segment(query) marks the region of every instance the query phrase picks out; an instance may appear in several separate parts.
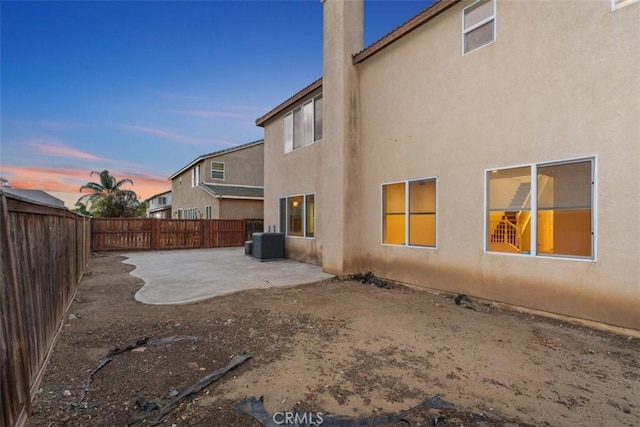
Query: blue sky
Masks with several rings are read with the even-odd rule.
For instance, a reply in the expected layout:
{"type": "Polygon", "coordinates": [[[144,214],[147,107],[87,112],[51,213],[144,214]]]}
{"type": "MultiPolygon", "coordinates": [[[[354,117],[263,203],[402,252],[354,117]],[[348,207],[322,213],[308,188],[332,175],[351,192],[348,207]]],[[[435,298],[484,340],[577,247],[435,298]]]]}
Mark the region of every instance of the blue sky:
{"type": "MultiPolygon", "coordinates": [[[[256,119],[319,77],[322,70],[322,6],[320,0],[280,1],[238,1],[85,1],[4,1],[0,2],[1,84],[0,175],[17,188],[37,188],[53,191],[74,191],[89,179],[90,170],[110,169],[118,178],[130,177],[135,181],[134,189],[143,198],[170,188],[168,177],[198,155],[263,138],[263,129],[255,126],[256,119]]],[[[365,47],[428,6],[429,0],[397,1],[366,0],[365,5],[365,47]]]]}

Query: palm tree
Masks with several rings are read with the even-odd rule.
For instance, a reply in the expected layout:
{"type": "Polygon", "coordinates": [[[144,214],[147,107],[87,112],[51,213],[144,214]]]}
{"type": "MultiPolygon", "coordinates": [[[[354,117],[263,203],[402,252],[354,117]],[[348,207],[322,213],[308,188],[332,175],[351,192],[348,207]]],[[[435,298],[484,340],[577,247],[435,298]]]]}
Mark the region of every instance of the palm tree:
{"type": "Polygon", "coordinates": [[[135,194],[132,190],[122,190],[121,186],[127,183],[133,185],[133,181],[130,179],[124,179],[117,181],[115,177],[111,175],[108,170],[103,170],[102,172],[94,171],[90,172],[90,176],[96,175],[100,177],[100,182],[89,182],[79,188],[81,192],[88,190],[92,191],[92,193],[86,194],[79,199],[80,202],[86,200],[92,202],[105,199],[108,196],[120,192],[127,192],[135,194]]]}

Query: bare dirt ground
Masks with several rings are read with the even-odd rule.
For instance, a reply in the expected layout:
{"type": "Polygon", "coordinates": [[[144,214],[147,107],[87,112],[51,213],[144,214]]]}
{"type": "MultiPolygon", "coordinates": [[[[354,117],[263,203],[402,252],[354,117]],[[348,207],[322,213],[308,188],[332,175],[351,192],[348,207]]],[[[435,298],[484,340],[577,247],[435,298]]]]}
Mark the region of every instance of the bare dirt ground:
{"type": "MultiPolygon", "coordinates": [[[[244,397],[262,397],[272,426],[274,413],[296,410],[301,414],[321,412],[325,425],[332,425],[327,413],[355,418],[369,417],[361,425],[466,425],[639,426],[640,422],[640,340],[471,301],[456,305],[452,296],[404,288],[384,289],[354,281],[333,281],[297,287],[247,291],[189,305],[151,306],[135,302],[134,295],[144,282],[128,274],[134,267],[120,263],[125,257],[104,254],[95,256],[71,307],[48,366],[29,426],[106,426],[153,425],[154,419],[167,426],[258,426],[263,425],[236,407],[244,397]],[[254,357],[187,399],[159,421],[156,406],[163,407],[171,398],[245,351],[254,357]],[[142,338],[158,339],[175,336],[197,336],[197,348],[188,340],[160,346],[145,345],[113,356],[112,361],[96,372],[81,405],[81,388],[87,376],[116,345],[121,348],[142,338]],[[448,409],[411,408],[436,395],[456,406],[448,409]],[[400,417],[383,419],[381,415],[402,413],[400,417]]],[[[287,425],[283,414],[274,420],[287,425]]]]}

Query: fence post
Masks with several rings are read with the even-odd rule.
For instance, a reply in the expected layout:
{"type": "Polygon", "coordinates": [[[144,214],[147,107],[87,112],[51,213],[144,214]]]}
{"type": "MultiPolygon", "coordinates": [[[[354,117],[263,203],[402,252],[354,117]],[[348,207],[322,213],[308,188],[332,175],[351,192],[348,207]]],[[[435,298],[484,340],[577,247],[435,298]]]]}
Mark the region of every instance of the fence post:
{"type": "Polygon", "coordinates": [[[154,218],[150,218],[151,224],[151,250],[155,250],[159,248],[160,244],[160,232],[159,221],[154,218]]]}

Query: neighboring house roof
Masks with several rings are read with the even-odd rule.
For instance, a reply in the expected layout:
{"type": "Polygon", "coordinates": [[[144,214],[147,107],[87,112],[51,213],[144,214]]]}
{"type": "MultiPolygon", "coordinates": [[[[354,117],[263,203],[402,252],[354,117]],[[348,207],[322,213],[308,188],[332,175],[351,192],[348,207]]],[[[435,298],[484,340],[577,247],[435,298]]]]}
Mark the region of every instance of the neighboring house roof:
{"type": "Polygon", "coordinates": [[[172,209],[172,205],[170,204],[166,205],[163,205],[159,207],[150,209],[147,210],[147,213],[153,213],[166,210],[170,210],[172,209]]]}
{"type": "Polygon", "coordinates": [[[258,198],[262,199],[264,196],[264,187],[241,186],[200,183],[199,186],[208,193],[215,197],[228,198],[238,198],[242,199],[247,198],[258,198]]]}
{"type": "Polygon", "coordinates": [[[252,147],[264,143],[263,139],[255,141],[229,148],[206,154],[201,155],[179,170],[170,176],[168,179],[172,180],[177,176],[181,174],[188,169],[201,161],[211,157],[215,157],[224,154],[252,147]]]}
{"type": "Polygon", "coordinates": [[[398,27],[369,46],[360,52],[353,55],[353,64],[359,63],[370,57],[429,21],[447,10],[453,6],[461,2],[463,0],[439,0],[398,27]]]}
{"type": "Polygon", "coordinates": [[[165,195],[171,193],[172,190],[168,190],[154,195],[146,199],[145,198],[145,202],[149,201],[154,198],[157,197],[165,195]]]}
{"type": "Polygon", "coordinates": [[[303,99],[316,90],[322,87],[322,77],[313,82],[269,112],[256,120],[256,126],[264,126],[265,122],[277,115],[289,107],[303,99]]]}
{"type": "MultiPolygon", "coordinates": [[[[436,2],[363,50],[353,55],[353,64],[357,64],[365,60],[422,25],[439,15],[463,0],[437,0],[436,2]]],[[[257,126],[264,126],[266,122],[292,106],[306,97],[314,91],[322,87],[322,77],[309,85],[255,121],[257,126]]]]}
{"type": "Polygon", "coordinates": [[[60,207],[64,207],[64,201],[49,194],[41,190],[23,189],[18,189],[3,187],[1,191],[10,194],[29,200],[39,203],[49,205],[60,207]]]}

